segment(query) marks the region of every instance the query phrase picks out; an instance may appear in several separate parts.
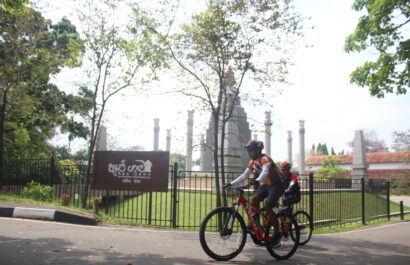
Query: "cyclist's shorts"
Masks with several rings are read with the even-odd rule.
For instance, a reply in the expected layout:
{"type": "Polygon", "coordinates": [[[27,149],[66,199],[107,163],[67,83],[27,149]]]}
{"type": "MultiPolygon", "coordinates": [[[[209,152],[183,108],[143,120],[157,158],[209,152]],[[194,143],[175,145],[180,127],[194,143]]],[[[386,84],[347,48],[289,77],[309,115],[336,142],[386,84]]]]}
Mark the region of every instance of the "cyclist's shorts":
{"type": "Polygon", "coordinates": [[[265,202],[272,207],[273,207],[282,195],[283,195],[285,188],[282,182],[279,182],[273,185],[262,185],[256,190],[255,195],[260,195],[266,198],[265,202]]]}

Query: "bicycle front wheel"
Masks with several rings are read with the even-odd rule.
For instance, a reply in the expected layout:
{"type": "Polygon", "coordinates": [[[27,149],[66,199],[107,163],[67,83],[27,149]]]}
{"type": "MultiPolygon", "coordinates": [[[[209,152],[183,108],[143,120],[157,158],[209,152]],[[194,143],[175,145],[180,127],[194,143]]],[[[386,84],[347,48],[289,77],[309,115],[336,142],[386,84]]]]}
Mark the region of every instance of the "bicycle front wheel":
{"type": "MultiPolygon", "coordinates": [[[[300,231],[300,237],[299,244],[301,245],[305,245],[310,239],[312,235],[313,229],[313,224],[312,220],[310,216],[307,212],[303,211],[297,211],[293,216],[297,223],[300,231]]],[[[292,239],[294,239],[293,236],[292,239]]]]}
{"type": "Polygon", "coordinates": [[[266,247],[269,253],[275,258],[279,260],[284,260],[290,258],[296,251],[298,247],[299,243],[299,230],[298,225],[294,218],[286,213],[279,213],[275,215],[279,226],[279,232],[284,236],[278,245],[274,246],[273,245],[272,239],[275,235],[274,230],[274,226],[269,222],[265,231],[265,241],[266,247]]]}
{"type": "Polygon", "coordinates": [[[230,260],[239,254],[243,248],[246,241],[246,230],[245,223],[242,217],[238,212],[231,208],[225,207],[221,207],[213,210],[204,218],[200,228],[200,244],[207,255],[216,260],[223,261],[230,260]]]}

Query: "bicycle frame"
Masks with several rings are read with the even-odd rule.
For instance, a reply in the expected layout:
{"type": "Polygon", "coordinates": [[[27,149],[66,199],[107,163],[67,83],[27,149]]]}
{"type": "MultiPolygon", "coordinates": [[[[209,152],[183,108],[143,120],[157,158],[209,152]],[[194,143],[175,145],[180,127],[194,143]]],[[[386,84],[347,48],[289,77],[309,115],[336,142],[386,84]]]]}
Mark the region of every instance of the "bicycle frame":
{"type": "MultiPolygon", "coordinates": [[[[234,202],[232,207],[234,208],[235,212],[238,212],[239,206],[242,205],[242,208],[243,207],[252,229],[255,234],[256,238],[261,241],[265,240],[264,236],[264,232],[267,225],[269,219],[267,213],[263,213],[257,208],[252,205],[249,201],[244,198],[242,189],[241,191],[240,189],[238,194],[236,202],[234,202]],[[251,209],[253,209],[258,214],[263,217],[263,221],[261,224],[261,229],[258,229],[251,215],[251,209]]],[[[282,226],[282,230],[286,233],[288,232],[288,228],[285,224],[286,220],[284,220],[284,217],[280,217],[281,219],[280,225],[282,226]]],[[[275,206],[275,208],[280,208],[280,204],[278,202],[275,206]]],[[[265,238],[268,240],[270,240],[270,238],[265,238]]]]}

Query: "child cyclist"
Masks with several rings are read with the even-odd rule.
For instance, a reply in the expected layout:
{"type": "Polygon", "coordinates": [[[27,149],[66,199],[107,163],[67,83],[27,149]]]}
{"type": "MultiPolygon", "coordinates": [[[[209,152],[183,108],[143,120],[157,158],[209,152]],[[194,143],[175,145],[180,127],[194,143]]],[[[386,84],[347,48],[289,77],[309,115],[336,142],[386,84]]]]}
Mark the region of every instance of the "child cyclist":
{"type": "Polygon", "coordinates": [[[284,179],[285,188],[284,197],[282,203],[283,206],[287,206],[288,208],[289,213],[291,213],[291,207],[292,205],[297,203],[300,201],[301,197],[300,187],[298,181],[298,177],[296,174],[291,172],[291,163],[287,162],[282,162],[280,165],[282,175],[284,179]]]}

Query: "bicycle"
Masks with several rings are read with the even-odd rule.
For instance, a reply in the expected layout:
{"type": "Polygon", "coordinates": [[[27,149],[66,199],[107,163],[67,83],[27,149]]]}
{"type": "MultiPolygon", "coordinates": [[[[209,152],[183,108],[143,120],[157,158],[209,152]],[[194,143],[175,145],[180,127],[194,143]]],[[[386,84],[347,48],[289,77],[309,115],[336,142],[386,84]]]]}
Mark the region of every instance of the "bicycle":
{"type": "MultiPolygon", "coordinates": [[[[302,210],[297,210],[293,215],[294,218],[298,224],[299,229],[300,233],[299,245],[305,245],[311,238],[313,230],[313,222],[311,216],[306,212],[302,210]]],[[[291,213],[293,212],[293,208],[291,206],[291,213]]]]}
{"type": "Polygon", "coordinates": [[[265,246],[270,255],[279,260],[289,259],[295,253],[298,247],[300,235],[298,225],[294,218],[285,211],[279,211],[275,215],[278,222],[280,231],[284,236],[280,244],[276,246],[272,246],[272,239],[274,235],[274,229],[266,213],[258,209],[254,209],[262,219],[261,227],[259,229],[251,216],[251,203],[243,197],[244,190],[249,188],[249,185],[235,187],[227,187],[227,190],[233,190],[238,192],[237,199],[231,207],[219,207],[213,210],[203,219],[200,229],[200,244],[207,255],[216,260],[223,261],[229,260],[237,256],[242,250],[246,242],[247,237],[247,233],[253,233],[252,239],[261,245],[265,246]],[[240,206],[242,206],[251,226],[250,232],[247,229],[244,220],[238,210],[240,206]]]}

